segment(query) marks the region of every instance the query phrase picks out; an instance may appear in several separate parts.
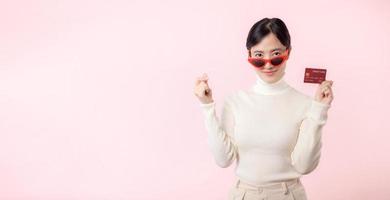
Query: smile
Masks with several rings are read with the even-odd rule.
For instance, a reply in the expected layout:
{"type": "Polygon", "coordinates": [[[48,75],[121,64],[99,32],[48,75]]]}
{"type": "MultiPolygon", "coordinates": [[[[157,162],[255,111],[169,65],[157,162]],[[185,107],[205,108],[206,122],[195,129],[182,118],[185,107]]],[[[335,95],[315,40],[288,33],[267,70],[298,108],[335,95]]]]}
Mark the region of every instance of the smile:
{"type": "Polygon", "coordinates": [[[277,71],[278,70],[273,70],[275,71],[263,71],[263,73],[270,74],[271,74],[277,71]]]}

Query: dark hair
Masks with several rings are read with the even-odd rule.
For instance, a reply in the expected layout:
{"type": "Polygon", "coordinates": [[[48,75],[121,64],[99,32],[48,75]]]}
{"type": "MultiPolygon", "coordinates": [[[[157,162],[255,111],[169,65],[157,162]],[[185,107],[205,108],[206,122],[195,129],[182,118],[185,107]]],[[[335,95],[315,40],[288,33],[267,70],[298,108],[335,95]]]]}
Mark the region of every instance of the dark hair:
{"type": "Polygon", "coordinates": [[[285,24],[281,19],[277,18],[263,18],[252,26],[249,32],[246,43],[246,47],[248,50],[250,56],[250,49],[263,39],[265,36],[272,32],[287,49],[291,49],[290,39],[290,35],[288,30],[285,24]]]}

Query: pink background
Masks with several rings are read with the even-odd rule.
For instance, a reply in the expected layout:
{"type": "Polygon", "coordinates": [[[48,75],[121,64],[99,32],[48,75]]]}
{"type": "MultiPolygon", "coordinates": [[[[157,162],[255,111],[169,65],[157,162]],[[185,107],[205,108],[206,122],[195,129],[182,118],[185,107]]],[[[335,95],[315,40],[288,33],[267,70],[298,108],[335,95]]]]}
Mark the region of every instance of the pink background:
{"type": "Polygon", "coordinates": [[[286,23],[290,31],[293,49],[286,70],[286,80],[296,88],[313,96],[317,85],[303,83],[304,67],[323,67],[328,69],[327,79],[334,81],[333,89],[335,97],[329,112],[328,124],[324,127],[321,163],[314,172],[301,178],[310,200],[390,199],[390,135],[390,96],[388,92],[390,68],[390,2],[383,0],[349,1],[332,0],[322,1],[211,1],[207,0],[187,1],[98,1],[94,0],[52,1],[20,1],[2,0],[0,6],[0,199],[135,199],[139,200],[150,199],[225,199],[234,179],[234,165],[228,168],[219,168],[214,162],[206,142],[206,132],[198,101],[193,93],[195,78],[204,72],[208,73],[219,113],[224,96],[238,89],[247,88],[255,83],[255,73],[246,61],[245,41],[250,27],[263,17],[279,17],[286,23]]]}

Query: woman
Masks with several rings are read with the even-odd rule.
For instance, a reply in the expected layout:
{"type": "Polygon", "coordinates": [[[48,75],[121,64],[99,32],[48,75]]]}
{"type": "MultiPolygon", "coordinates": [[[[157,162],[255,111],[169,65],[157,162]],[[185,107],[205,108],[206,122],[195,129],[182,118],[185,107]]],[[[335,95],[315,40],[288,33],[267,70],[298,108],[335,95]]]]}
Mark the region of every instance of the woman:
{"type": "Polygon", "coordinates": [[[313,98],[298,91],[286,82],[284,78],[286,63],[291,52],[290,37],[289,32],[283,21],[277,18],[264,18],[253,25],[249,32],[246,44],[248,51],[248,60],[256,74],[256,82],[251,88],[240,90],[226,96],[223,106],[221,120],[217,118],[215,109],[216,105],[212,97],[212,91],[208,84],[208,78],[206,74],[196,80],[194,92],[200,101],[202,112],[205,117],[205,125],[208,132],[208,144],[217,164],[224,168],[230,166],[235,160],[236,164],[235,172],[236,180],[229,192],[229,200],[285,199],[306,200],[307,196],[304,187],[300,181],[300,177],[313,171],[319,163],[320,157],[322,129],[327,120],[327,113],[333,99],[332,89],[331,88],[333,81],[325,80],[319,85],[313,98]]]}

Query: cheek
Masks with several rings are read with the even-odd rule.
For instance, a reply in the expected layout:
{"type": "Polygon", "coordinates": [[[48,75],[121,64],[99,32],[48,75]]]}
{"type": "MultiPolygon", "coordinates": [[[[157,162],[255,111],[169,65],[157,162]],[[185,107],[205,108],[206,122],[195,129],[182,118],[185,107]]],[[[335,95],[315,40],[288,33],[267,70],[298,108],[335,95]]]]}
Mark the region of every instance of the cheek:
{"type": "Polygon", "coordinates": [[[277,75],[278,77],[283,76],[281,75],[285,73],[285,66],[283,66],[279,68],[277,72],[277,75]]]}
{"type": "Polygon", "coordinates": [[[281,68],[285,69],[287,65],[286,64],[288,63],[284,62],[281,67],[281,68]]]}
{"type": "Polygon", "coordinates": [[[278,73],[283,72],[285,70],[286,66],[285,64],[284,64],[280,66],[278,70],[278,73]]]}

